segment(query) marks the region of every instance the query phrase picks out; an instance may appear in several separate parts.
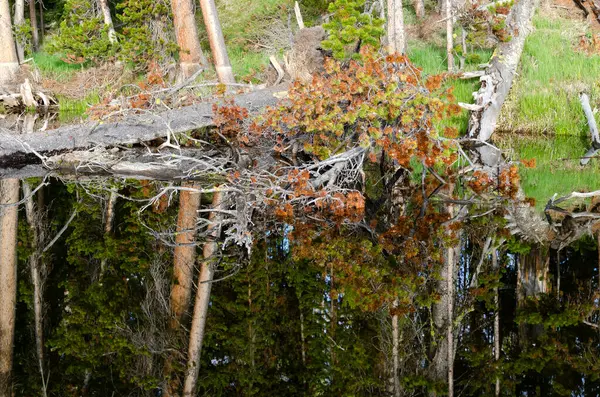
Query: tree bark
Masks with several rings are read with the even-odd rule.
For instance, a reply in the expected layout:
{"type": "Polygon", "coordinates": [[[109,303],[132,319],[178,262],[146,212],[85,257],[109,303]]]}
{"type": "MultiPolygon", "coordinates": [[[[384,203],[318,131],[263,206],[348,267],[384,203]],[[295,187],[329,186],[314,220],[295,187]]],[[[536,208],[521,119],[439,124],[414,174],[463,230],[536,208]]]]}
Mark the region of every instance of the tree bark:
{"type": "Polygon", "coordinates": [[[205,24],[208,35],[211,50],[214,60],[216,72],[220,82],[224,84],[231,84],[236,82],[233,74],[226,47],[216,7],[214,0],[200,0],[200,3],[205,24]]]}
{"type": "Polygon", "coordinates": [[[425,9],[424,0],[415,0],[414,2],[415,12],[418,19],[424,19],[425,17],[425,9]]]}
{"type": "Polygon", "coordinates": [[[448,71],[451,72],[454,70],[453,43],[453,28],[454,22],[452,14],[452,0],[445,0],[445,11],[446,26],[447,62],[448,71]]]}
{"type": "MultiPolygon", "coordinates": [[[[18,206],[0,207],[0,397],[12,397],[12,379],[13,347],[15,327],[15,313],[17,286],[17,235],[18,206]]],[[[0,205],[17,203],[19,199],[19,179],[14,179],[0,180],[0,205]]]]}
{"type": "MultiPolygon", "coordinates": [[[[520,256],[518,261],[517,278],[517,305],[520,306],[524,304],[528,298],[537,298],[540,294],[549,292],[548,284],[549,262],[549,258],[544,253],[544,248],[537,246],[533,246],[529,253],[520,256]]],[[[540,336],[543,331],[543,326],[536,324],[532,325],[524,323],[520,325],[519,330],[520,340],[521,344],[527,344],[534,341],[540,336]]]]}
{"type": "Polygon", "coordinates": [[[403,15],[402,0],[387,0],[387,7],[388,11],[387,18],[387,35],[388,53],[393,54],[399,54],[404,55],[406,51],[406,42],[404,28],[403,15]]]}
{"type": "MultiPolygon", "coordinates": [[[[401,397],[401,390],[399,374],[400,369],[399,348],[400,341],[399,324],[399,316],[395,311],[392,316],[392,360],[393,364],[392,369],[393,373],[392,375],[394,391],[394,397],[401,397]]],[[[393,309],[397,309],[398,305],[398,299],[396,298],[393,304],[393,309]]]]}
{"type": "Polygon", "coordinates": [[[19,68],[19,64],[14,42],[12,28],[12,24],[9,4],[9,0],[0,0],[0,87],[4,84],[13,82],[15,75],[19,68]]]}
{"type": "MultiPolygon", "coordinates": [[[[213,125],[213,116],[212,105],[221,101],[213,101],[155,114],[131,115],[118,122],[112,123],[93,122],[63,127],[53,130],[48,130],[25,135],[16,135],[0,128],[0,168],[41,163],[33,151],[43,155],[55,153],[70,152],[80,149],[87,149],[97,146],[109,147],[140,143],[166,137],[170,134],[176,134],[213,125]]],[[[285,85],[234,96],[234,100],[237,105],[247,108],[250,113],[259,111],[268,106],[276,104],[279,100],[276,96],[281,91],[287,89],[285,85]]],[[[0,56],[5,55],[0,51],[0,56]]]]}
{"type": "MultiPolygon", "coordinates": [[[[214,265],[213,261],[217,250],[217,241],[221,233],[221,224],[220,226],[221,215],[217,212],[211,212],[209,218],[211,222],[209,229],[209,240],[204,244],[203,251],[204,260],[202,263],[198,280],[198,289],[196,295],[192,323],[190,331],[190,340],[188,350],[188,360],[184,383],[183,397],[193,397],[195,394],[196,385],[199,372],[201,350],[205,332],[210,295],[211,288],[214,275],[214,265]]],[[[220,192],[216,192],[213,197],[212,206],[214,210],[219,211],[224,209],[224,194],[220,192]]]]}
{"type": "MultiPolygon", "coordinates": [[[[501,108],[509,92],[517,69],[527,36],[531,30],[531,21],[537,7],[539,0],[522,0],[515,3],[507,20],[507,30],[511,37],[509,41],[499,43],[490,61],[490,65],[486,70],[486,74],[480,78],[481,86],[478,92],[474,93],[475,101],[475,110],[471,113],[468,130],[468,137],[485,142],[489,140],[494,131],[501,108]]],[[[487,165],[495,165],[499,159],[497,151],[491,149],[484,144],[479,152],[482,162],[487,165]]]]}
{"type": "MultiPolygon", "coordinates": [[[[18,28],[25,24],[24,10],[25,6],[25,0],[15,0],[15,9],[14,16],[13,20],[15,28],[19,29],[18,28]]],[[[17,56],[20,64],[24,61],[24,53],[25,43],[16,38],[15,40],[17,56]]]]}
{"type": "MultiPolygon", "coordinates": [[[[32,42],[33,50],[36,51],[39,49],[40,40],[39,37],[37,19],[36,11],[35,0],[29,0],[29,7],[30,21],[32,33],[32,42]]],[[[106,1],[102,0],[100,1],[106,1]]]]}
{"type": "Polygon", "coordinates": [[[591,147],[588,151],[580,161],[580,165],[586,165],[589,161],[600,149],[600,136],[594,114],[592,110],[589,102],[589,98],[587,94],[582,92],[579,96],[581,104],[585,114],[590,132],[591,142],[591,147]]]}
{"type": "Polygon", "coordinates": [[[28,182],[23,181],[23,196],[28,198],[25,204],[26,216],[31,232],[32,240],[32,244],[34,251],[29,258],[29,264],[33,288],[34,324],[34,329],[38,367],[40,374],[42,386],[42,395],[47,397],[47,389],[44,360],[43,311],[43,289],[42,262],[42,251],[44,247],[41,246],[43,240],[42,236],[41,217],[40,209],[35,207],[31,187],[28,182]]]}
{"type": "Polygon", "coordinates": [[[44,17],[43,6],[43,0],[39,0],[38,2],[39,6],[39,19],[40,23],[39,36],[39,44],[43,43],[44,39],[45,29],[44,17]]]}
{"type": "MultiPolygon", "coordinates": [[[[108,36],[110,43],[117,43],[117,38],[112,19],[109,6],[107,0],[98,0],[103,15],[104,23],[108,28],[108,36]]],[[[31,0],[29,1],[35,1],[31,0]]]]}
{"type": "MultiPolygon", "coordinates": [[[[116,190],[111,189],[110,194],[108,198],[106,206],[105,219],[105,235],[111,235],[113,231],[113,226],[115,214],[115,209],[117,202],[117,198],[118,198],[116,190]]],[[[107,263],[107,259],[103,258],[101,261],[99,279],[101,283],[103,279],[106,269],[107,263]]]]}
{"type": "MultiPolygon", "coordinates": [[[[499,290],[497,286],[494,289],[494,303],[495,307],[494,324],[494,361],[498,364],[500,357],[500,318],[499,295],[499,290]]],[[[492,253],[492,266],[495,272],[499,270],[498,262],[498,254],[496,248],[492,253]]],[[[501,377],[497,376],[495,382],[495,396],[498,397],[500,396],[500,378],[501,377]]]]}
{"type": "MultiPolygon", "coordinates": [[[[177,225],[176,244],[174,251],[174,283],[171,292],[171,306],[174,318],[170,328],[174,329],[179,325],[188,309],[191,301],[193,276],[196,256],[196,231],[198,216],[198,211],[200,207],[201,197],[200,193],[185,190],[180,193],[179,209],[177,225]]],[[[183,186],[193,189],[199,189],[200,185],[196,183],[184,183],[183,186]]]]}
{"type": "MultiPolygon", "coordinates": [[[[454,393],[453,387],[454,380],[454,303],[456,262],[460,253],[460,248],[452,247],[447,247],[441,271],[440,278],[437,284],[437,289],[441,297],[439,302],[434,303],[432,310],[433,322],[437,343],[435,353],[433,360],[433,371],[432,375],[435,380],[442,381],[446,381],[448,386],[448,396],[453,397],[454,393]]],[[[451,204],[447,209],[451,217],[453,216],[453,209],[451,204]]]]}
{"type": "Polygon", "coordinates": [[[201,69],[207,66],[207,61],[201,48],[194,14],[194,7],[193,0],[171,0],[171,6],[173,14],[173,20],[179,52],[179,62],[183,77],[188,78],[201,69]]]}

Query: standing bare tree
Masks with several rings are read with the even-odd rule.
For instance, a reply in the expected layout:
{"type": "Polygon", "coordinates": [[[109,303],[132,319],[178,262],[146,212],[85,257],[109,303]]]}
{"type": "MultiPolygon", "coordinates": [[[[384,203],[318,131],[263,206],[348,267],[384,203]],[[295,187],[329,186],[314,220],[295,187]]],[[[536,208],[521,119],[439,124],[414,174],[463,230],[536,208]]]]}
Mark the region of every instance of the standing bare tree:
{"type": "Polygon", "coordinates": [[[216,7],[214,0],[200,0],[200,3],[205,24],[214,61],[216,71],[220,82],[224,84],[232,84],[236,82],[233,74],[226,47],[216,7]]]}
{"type": "MultiPolygon", "coordinates": [[[[109,6],[107,0],[98,0],[103,15],[104,23],[108,28],[108,38],[111,43],[117,43],[117,38],[112,19],[109,6]]],[[[35,0],[30,0],[31,3],[35,0]]]]}
{"type": "Polygon", "coordinates": [[[404,28],[402,0],[388,0],[387,5],[387,32],[388,52],[391,54],[405,54],[406,50],[406,41],[404,28]]]}
{"type": "Polygon", "coordinates": [[[17,285],[17,231],[18,209],[17,203],[19,199],[19,179],[6,179],[0,181],[0,397],[12,397],[12,382],[11,378],[13,357],[13,346],[15,326],[15,312],[17,285]]]}
{"type": "Polygon", "coordinates": [[[14,78],[15,74],[19,68],[19,64],[13,37],[9,0],[0,0],[0,85],[11,82],[14,78]]]}
{"type": "Polygon", "coordinates": [[[40,41],[39,37],[37,20],[35,0],[29,0],[29,7],[30,21],[32,33],[32,40],[33,50],[36,51],[39,49],[40,41]]]}
{"type": "MultiPolygon", "coordinates": [[[[13,21],[15,26],[17,30],[25,24],[24,9],[25,4],[25,0],[15,0],[15,8],[13,21]]],[[[23,37],[17,37],[15,38],[17,54],[19,62],[23,62],[24,58],[24,50],[25,44],[23,41],[23,37]]]]}
{"type": "Polygon", "coordinates": [[[424,0],[415,0],[414,3],[415,12],[418,19],[423,19],[425,16],[425,9],[424,0]]]}
{"type": "Polygon", "coordinates": [[[454,68],[453,47],[453,26],[454,24],[452,12],[452,0],[445,0],[445,6],[446,32],[447,55],[448,71],[452,72],[454,68]]]}
{"type": "Polygon", "coordinates": [[[201,48],[194,13],[194,5],[192,0],[171,0],[171,6],[173,14],[173,20],[179,52],[179,60],[182,76],[186,78],[191,76],[200,69],[207,66],[207,61],[201,48]]]}

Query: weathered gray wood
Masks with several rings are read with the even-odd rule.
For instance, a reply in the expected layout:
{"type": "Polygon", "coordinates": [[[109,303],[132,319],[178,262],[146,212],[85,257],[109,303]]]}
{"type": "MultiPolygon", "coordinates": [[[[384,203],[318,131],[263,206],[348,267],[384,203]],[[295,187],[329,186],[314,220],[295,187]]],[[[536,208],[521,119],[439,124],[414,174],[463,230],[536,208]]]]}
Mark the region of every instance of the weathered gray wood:
{"type": "MultiPolygon", "coordinates": [[[[111,147],[123,145],[136,144],[166,137],[170,134],[177,134],[212,125],[213,121],[212,102],[198,104],[157,114],[149,113],[127,116],[121,121],[110,123],[93,122],[24,135],[16,135],[4,129],[0,129],[0,168],[16,168],[24,165],[39,163],[34,152],[45,156],[79,150],[83,150],[98,146],[103,147],[111,147]]],[[[286,89],[283,85],[236,96],[234,98],[237,105],[248,108],[250,112],[256,112],[270,105],[276,104],[278,100],[273,94],[286,89]]]]}
{"type": "Polygon", "coordinates": [[[600,136],[594,115],[589,102],[589,98],[587,94],[582,92],[579,96],[581,104],[585,114],[590,132],[592,146],[580,161],[580,163],[582,166],[587,164],[592,157],[600,150],[600,136]]]}
{"type": "Polygon", "coordinates": [[[532,19],[538,4],[539,0],[521,0],[516,2],[507,19],[507,29],[512,38],[508,41],[500,43],[496,49],[484,76],[480,77],[481,85],[480,91],[474,93],[475,105],[482,106],[480,110],[473,111],[469,123],[468,136],[485,142],[489,140],[494,131],[501,108],[510,90],[520,59],[527,36],[532,28],[532,19]]]}

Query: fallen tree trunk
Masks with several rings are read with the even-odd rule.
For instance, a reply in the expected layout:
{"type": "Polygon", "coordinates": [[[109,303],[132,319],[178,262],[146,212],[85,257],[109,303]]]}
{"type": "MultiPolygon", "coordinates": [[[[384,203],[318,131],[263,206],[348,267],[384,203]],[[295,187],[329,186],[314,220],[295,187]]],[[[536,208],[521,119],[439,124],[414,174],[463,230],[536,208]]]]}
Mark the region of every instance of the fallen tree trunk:
{"type": "MultiPolygon", "coordinates": [[[[538,4],[539,0],[519,0],[513,7],[507,21],[507,33],[512,38],[508,41],[499,43],[490,61],[490,65],[480,79],[482,87],[474,95],[476,108],[472,111],[469,123],[468,136],[484,142],[488,141],[494,132],[500,111],[512,85],[524,46],[526,37],[532,28],[531,21],[538,4]]],[[[490,165],[496,164],[499,159],[497,151],[490,151],[488,146],[484,145],[479,148],[480,159],[483,164],[490,165]]]]}
{"type": "MultiPolygon", "coordinates": [[[[214,102],[208,102],[172,110],[157,114],[148,113],[128,116],[121,121],[105,124],[98,122],[62,127],[58,129],[24,135],[16,135],[4,130],[0,130],[0,168],[17,168],[30,164],[39,164],[41,161],[37,155],[48,156],[96,147],[111,147],[141,143],[213,125],[213,116],[212,107],[214,102]]],[[[277,103],[278,99],[274,94],[286,89],[284,85],[232,97],[237,105],[254,112],[277,103]]]]}
{"type": "Polygon", "coordinates": [[[600,136],[594,115],[589,102],[589,98],[587,94],[582,92],[579,97],[580,97],[580,101],[584,111],[590,131],[592,146],[580,161],[580,163],[582,166],[587,164],[592,157],[600,150],[600,136]]]}

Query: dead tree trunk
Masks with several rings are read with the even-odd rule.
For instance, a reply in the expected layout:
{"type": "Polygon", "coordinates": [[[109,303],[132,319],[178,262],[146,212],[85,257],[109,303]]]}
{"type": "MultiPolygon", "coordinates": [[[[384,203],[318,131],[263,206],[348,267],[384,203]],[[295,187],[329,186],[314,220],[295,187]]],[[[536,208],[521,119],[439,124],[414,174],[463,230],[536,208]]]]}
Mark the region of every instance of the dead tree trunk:
{"type": "Polygon", "coordinates": [[[415,0],[414,3],[415,12],[418,19],[424,19],[425,15],[425,9],[424,0],[415,0]]]}
{"type": "Polygon", "coordinates": [[[208,35],[211,50],[214,60],[216,72],[220,82],[224,84],[235,84],[235,79],[232,70],[228,55],[216,7],[214,0],[200,0],[200,3],[204,20],[208,35]]]}
{"type": "MultiPolygon", "coordinates": [[[[472,111],[469,122],[468,133],[469,137],[485,142],[489,140],[494,131],[501,108],[510,90],[519,61],[525,44],[525,40],[531,29],[531,21],[538,4],[539,0],[522,0],[515,3],[507,21],[507,33],[512,38],[508,41],[499,43],[490,62],[490,66],[485,70],[485,75],[480,78],[481,86],[478,92],[474,93],[475,104],[471,106],[472,111]]],[[[489,165],[495,165],[498,160],[498,152],[484,145],[478,152],[483,163],[489,165]]]]}
{"type": "Polygon", "coordinates": [[[3,84],[12,82],[19,67],[18,59],[13,38],[12,25],[9,3],[9,0],[0,0],[0,87],[3,84]]]}
{"type": "MultiPolygon", "coordinates": [[[[105,219],[105,233],[108,237],[112,233],[115,214],[115,210],[118,196],[116,190],[111,189],[106,206],[105,219]]],[[[100,273],[99,277],[100,283],[104,277],[106,269],[107,263],[107,258],[102,258],[100,265],[100,273]]]]}
{"type": "Polygon", "coordinates": [[[581,104],[585,114],[589,128],[590,132],[592,146],[580,161],[580,165],[586,165],[593,156],[595,156],[598,151],[600,151],[600,136],[595,118],[589,102],[589,98],[586,93],[582,92],[579,96],[581,104]]]}
{"type": "MultiPolygon", "coordinates": [[[[534,246],[529,253],[520,256],[518,261],[517,278],[517,305],[521,306],[530,298],[537,298],[540,294],[549,292],[548,282],[549,266],[549,259],[542,247],[534,246]]],[[[520,341],[523,345],[534,341],[542,334],[543,327],[540,325],[521,324],[519,328],[520,341]]]]}
{"type": "MultiPolygon", "coordinates": [[[[13,21],[16,29],[19,30],[25,23],[24,10],[25,4],[25,0],[15,0],[15,9],[13,21]]],[[[24,49],[26,43],[21,40],[24,38],[16,37],[16,50],[19,62],[22,63],[24,60],[24,49]]]]}
{"type": "MultiPolygon", "coordinates": [[[[196,230],[201,197],[200,193],[184,190],[180,194],[180,199],[177,225],[176,244],[174,251],[174,281],[171,293],[171,306],[174,318],[171,327],[174,330],[179,324],[188,310],[191,301],[194,267],[196,256],[196,230]]],[[[196,183],[185,183],[184,186],[193,189],[198,189],[201,187],[196,183]]]]}
{"type": "Polygon", "coordinates": [[[43,0],[39,0],[38,2],[39,6],[39,19],[40,23],[39,28],[39,44],[43,43],[44,39],[45,29],[44,17],[43,8],[44,8],[43,4],[43,0]]]}
{"type": "Polygon", "coordinates": [[[6,206],[3,205],[17,203],[19,199],[19,179],[6,179],[0,181],[0,230],[0,397],[12,397],[12,380],[13,346],[15,327],[15,312],[17,285],[17,235],[18,205],[6,206]]]}
{"type": "MultiPolygon", "coordinates": [[[[499,295],[499,290],[497,286],[494,289],[494,301],[495,309],[494,322],[494,359],[497,364],[500,359],[500,318],[499,295]]],[[[492,253],[492,266],[494,271],[498,271],[498,256],[497,251],[495,248],[492,253]]],[[[495,382],[495,396],[498,397],[500,396],[500,378],[501,377],[497,376],[495,382]]]]}
{"type": "Polygon", "coordinates": [[[188,78],[201,69],[207,66],[207,61],[201,48],[195,18],[193,0],[171,0],[171,6],[173,14],[173,20],[179,52],[179,62],[183,78],[188,78]]]}
{"type": "Polygon", "coordinates": [[[452,72],[454,68],[453,45],[453,27],[454,23],[452,13],[452,0],[445,0],[445,11],[446,26],[447,62],[448,71],[452,72]]]}
{"type": "Polygon", "coordinates": [[[406,50],[406,42],[404,28],[403,15],[402,0],[387,0],[387,35],[388,53],[393,54],[405,54],[406,50]]]}
{"type": "MultiPolygon", "coordinates": [[[[453,397],[454,393],[453,387],[454,381],[454,304],[456,264],[460,253],[460,248],[452,247],[447,247],[441,270],[440,279],[437,284],[437,288],[441,298],[438,302],[434,303],[432,310],[433,322],[437,343],[433,360],[433,370],[432,377],[438,381],[446,381],[448,386],[448,396],[453,397]]],[[[449,206],[448,211],[451,217],[453,213],[452,206],[449,206]]]]}
{"type": "Polygon", "coordinates": [[[29,7],[30,21],[32,33],[32,40],[33,50],[36,51],[39,49],[40,41],[39,37],[37,20],[35,0],[29,0],[29,7]]]}
{"type": "MultiPolygon", "coordinates": [[[[108,5],[107,0],[98,0],[100,8],[102,12],[105,26],[107,26],[108,30],[108,36],[110,43],[117,43],[117,38],[112,19],[109,6],[108,5]]],[[[32,1],[34,0],[29,0],[32,1]]]]}
{"type": "MultiPolygon", "coordinates": [[[[401,397],[401,388],[399,375],[400,371],[400,362],[399,355],[400,343],[399,320],[399,316],[395,310],[392,316],[392,360],[393,364],[392,367],[393,374],[392,374],[394,393],[394,397],[401,397]]],[[[397,297],[393,304],[393,309],[397,309],[399,303],[397,297]]]]}
{"type": "Polygon", "coordinates": [[[34,324],[34,330],[38,365],[38,369],[40,373],[42,385],[42,395],[47,397],[47,390],[44,360],[43,311],[43,282],[42,259],[42,252],[43,248],[41,245],[43,241],[40,208],[35,208],[31,186],[25,180],[23,183],[23,196],[28,198],[25,204],[26,218],[31,231],[32,243],[34,251],[29,258],[29,264],[33,288],[34,324]]]}
{"type": "Polygon", "coordinates": [[[209,241],[205,243],[203,250],[204,261],[202,263],[198,280],[198,289],[196,295],[188,349],[188,359],[184,382],[183,397],[194,397],[199,370],[201,350],[205,332],[210,295],[214,273],[214,259],[217,249],[217,241],[221,233],[221,227],[220,222],[222,217],[219,212],[224,209],[224,194],[220,192],[216,192],[213,197],[212,206],[215,212],[211,212],[209,218],[210,221],[208,237],[209,241]]]}

